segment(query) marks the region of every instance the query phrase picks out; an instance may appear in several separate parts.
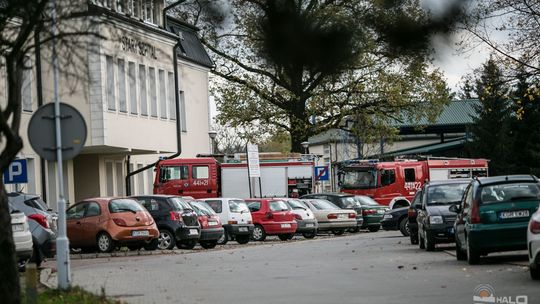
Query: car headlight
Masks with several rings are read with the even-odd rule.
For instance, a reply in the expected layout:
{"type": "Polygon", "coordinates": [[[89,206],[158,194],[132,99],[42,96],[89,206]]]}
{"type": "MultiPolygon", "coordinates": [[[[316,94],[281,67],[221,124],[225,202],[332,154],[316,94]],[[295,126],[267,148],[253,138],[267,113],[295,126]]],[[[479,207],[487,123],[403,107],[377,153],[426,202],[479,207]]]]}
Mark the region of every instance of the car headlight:
{"type": "Polygon", "coordinates": [[[394,217],[390,214],[385,214],[383,218],[386,219],[390,219],[394,217]]]}
{"type": "Polygon", "coordinates": [[[432,224],[441,224],[443,223],[443,219],[442,216],[430,216],[429,219],[429,223],[432,224]]]}

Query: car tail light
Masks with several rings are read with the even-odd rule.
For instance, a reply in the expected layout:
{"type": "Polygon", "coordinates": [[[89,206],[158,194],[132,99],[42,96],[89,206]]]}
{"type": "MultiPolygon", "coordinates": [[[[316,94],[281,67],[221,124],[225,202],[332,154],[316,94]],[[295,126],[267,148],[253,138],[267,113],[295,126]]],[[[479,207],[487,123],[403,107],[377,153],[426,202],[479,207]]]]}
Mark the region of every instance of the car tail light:
{"type": "Polygon", "coordinates": [[[248,219],[247,224],[252,224],[252,222],[253,221],[249,220],[248,219]]]}
{"type": "Polygon", "coordinates": [[[273,218],[273,214],[271,212],[267,212],[266,215],[266,216],[268,219],[272,219],[273,218]]]}
{"type": "Polygon", "coordinates": [[[337,214],[328,214],[327,217],[329,219],[337,219],[338,218],[337,214]]]}
{"type": "Polygon", "coordinates": [[[127,226],[127,224],[125,220],[120,218],[113,218],[113,221],[116,225],[121,226],[127,226]]]}
{"type": "Polygon", "coordinates": [[[362,213],[364,215],[368,215],[377,213],[376,212],[376,210],[370,209],[366,209],[368,210],[363,210],[362,213]]]}
{"type": "Polygon", "coordinates": [[[302,220],[302,216],[298,214],[294,214],[295,219],[298,220],[302,220]]]}
{"type": "Polygon", "coordinates": [[[228,224],[238,224],[238,222],[233,220],[234,221],[228,221],[228,224]]]}
{"type": "Polygon", "coordinates": [[[471,224],[477,224],[481,223],[481,219],[479,213],[479,211],[478,202],[472,202],[471,210],[471,214],[470,218],[471,220],[471,224]]]}
{"type": "Polygon", "coordinates": [[[170,211],[170,220],[177,221],[183,221],[182,218],[182,213],[177,211],[170,211]]]}
{"type": "Polygon", "coordinates": [[[27,217],[35,221],[39,224],[45,228],[49,228],[49,224],[47,219],[44,215],[40,214],[32,214],[27,217]]]}
{"type": "Polygon", "coordinates": [[[540,234],[540,223],[539,221],[533,220],[532,222],[531,220],[530,229],[531,233],[536,234],[540,234]]]}
{"type": "Polygon", "coordinates": [[[349,218],[356,218],[356,215],[358,214],[354,213],[349,213],[349,218]]]}

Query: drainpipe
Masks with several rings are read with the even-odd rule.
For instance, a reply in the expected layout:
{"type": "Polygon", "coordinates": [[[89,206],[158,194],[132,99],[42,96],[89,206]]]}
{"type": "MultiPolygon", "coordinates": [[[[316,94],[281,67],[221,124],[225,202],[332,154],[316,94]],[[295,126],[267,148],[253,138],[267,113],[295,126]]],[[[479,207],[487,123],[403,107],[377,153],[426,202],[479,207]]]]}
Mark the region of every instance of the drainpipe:
{"type": "MultiPolygon", "coordinates": [[[[41,52],[40,36],[39,31],[34,32],[35,53],[35,57],[36,75],[37,99],[38,107],[41,107],[43,104],[42,79],[41,61],[41,57],[40,50],[41,52]]],[[[42,198],[47,203],[47,193],[46,170],[46,165],[44,157],[40,157],[40,170],[42,198]]]]}
{"type": "MultiPolygon", "coordinates": [[[[178,63],[177,52],[181,45],[181,41],[179,38],[178,41],[173,48],[173,62],[175,94],[176,120],[176,130],[177,152],[165,158],[166,159],[172,159],[177,157],[181,154],[182,150],[181,140],[180,105],[180,100],[178,82],[178,63]]],[[[130,177],[153,167],[159,162],[159,160],[151,164],[136,170],[130,173],[130,157],[128,154],[127,165],[127,174],[125,178],[126,196],[131,196],[130,177]]],[[[164,8],[163,13],[163,24],[164,30],[167,30],[167,11],[186,1],[187,0],[181,0],[173,3],[164,8]]]]}

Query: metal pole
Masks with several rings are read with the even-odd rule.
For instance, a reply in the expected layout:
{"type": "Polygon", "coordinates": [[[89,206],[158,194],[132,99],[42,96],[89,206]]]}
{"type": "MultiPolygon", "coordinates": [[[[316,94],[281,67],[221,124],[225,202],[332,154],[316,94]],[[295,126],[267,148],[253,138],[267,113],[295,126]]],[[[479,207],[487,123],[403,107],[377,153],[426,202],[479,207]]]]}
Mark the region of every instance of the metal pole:
{"type": "Polygon", "coordinates": [[[65,211],[66,205],[64,193],[63,168],[61,126],[61,120],[60,105],[58,89],[58,65],[55,36],[57,35],[56,16],[56,0],[52,0],[52,9],[51,13],[52,27],[52,57],[53,73],[54,95],[54,109],[55,123],[57,167],[57,176],[59,185],[58,212],[58,235],[56,240],[57,256],[58,289],[68,289],[70,286],[70,272],[69,249],[69,241],[66,232],[66,213],[65,211]]]}
{"type": "Polygon", "coordinates": [[[250,170],[248,154],[248,147],[246,143],[246,162],[247,166],[248,180],[248,184],[249,188],[250,198],[253,197],[251,182],[252,182],[252,179],[250,175],[250,170]]]}

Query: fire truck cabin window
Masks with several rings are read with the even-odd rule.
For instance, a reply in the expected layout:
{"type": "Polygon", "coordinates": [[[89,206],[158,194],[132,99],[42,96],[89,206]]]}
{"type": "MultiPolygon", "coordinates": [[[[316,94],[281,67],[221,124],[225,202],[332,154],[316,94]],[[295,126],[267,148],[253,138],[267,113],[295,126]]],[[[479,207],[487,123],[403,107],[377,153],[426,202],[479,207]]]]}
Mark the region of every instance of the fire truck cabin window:
{"type": "Polygon", "coordinates": [[[406,168],[408,169],[404,169],[405,182],[414,182],[415,180],[415,169],[413,168],[406,168]]]}
{"type": "Polygon", "coordinates": [[[381,173],[381,186],[384,186],[392,184],[395,182],[395,171],[392,169],[388,170],[382,170],[381,173]]]}
{"type": "Polygon", "coordinates": [[[173,180],[178,179],[187,179],[189,178],[188,173],[188,167],[186,166],[165,166],[161,168],[160,177],[161,181],[173,180]]]}

